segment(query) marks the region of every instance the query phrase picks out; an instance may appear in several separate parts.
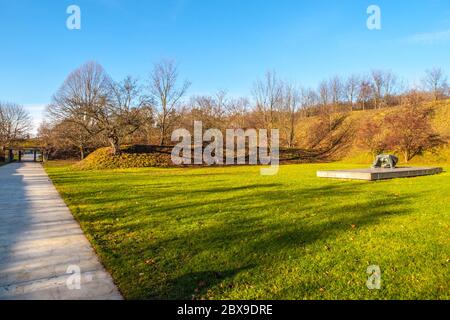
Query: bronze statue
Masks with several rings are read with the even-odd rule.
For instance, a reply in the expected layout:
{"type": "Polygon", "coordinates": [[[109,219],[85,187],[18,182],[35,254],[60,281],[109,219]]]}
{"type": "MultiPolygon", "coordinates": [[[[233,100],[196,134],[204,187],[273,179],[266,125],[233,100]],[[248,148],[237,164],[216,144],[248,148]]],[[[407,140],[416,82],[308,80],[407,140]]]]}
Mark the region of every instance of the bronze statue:
{"type": "Polygon", "coordinates": [[[382,154],[384,155],[378,155],[372,167],[373,168],[380,168],[391,169],[395,169],[399,161],[398,157],[397,157],[393,155],[388,155],[382,154]]]}

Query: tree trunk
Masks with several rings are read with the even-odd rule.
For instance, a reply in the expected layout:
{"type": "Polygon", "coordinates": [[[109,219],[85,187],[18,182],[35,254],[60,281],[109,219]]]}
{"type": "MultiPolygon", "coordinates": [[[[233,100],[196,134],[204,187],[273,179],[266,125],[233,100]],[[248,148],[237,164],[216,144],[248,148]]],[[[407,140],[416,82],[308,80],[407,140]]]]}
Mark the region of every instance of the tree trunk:
{"type": "Polygon", "coordinates": [[[291,125],[290,129],[289,144],[289,148],[293,148],[295,139],[295,116],[293,113],[291,116],[291,125]]]}
{"type": "Polygon", "coordinates": [[[164,146],[165,140],[165,131],[166,131],[165,127],[166,123],[165,125],[165,121],[164,119],[161,123],[160,130],[160,146],[164,146]]]}
{"type": "Polygon", "coordinates": [[[85,147],[81,146],[79,152],[80,150],[80,160],[84,160],[85,156],[84,152],[84,148],[85,147]]]}
{"type": "Polygon", "coordinates": [[[294,130],[291,130],[289,140],[289,148],[293,148],[294,146],[295,134],[294,130]]]}
{"type": "Polygon", "coordinates": [[[110,137],[109,140],[112,150],[114,156],[119,155],[121,154],[120,143],[118,138],[116,137],[110,137]]]}
{"type": "Polygon", "coordinates": [[[403,153],[404,155],[404,159],[407,164],[410,160],[410,153],[408,151],[404,151],[403,153]]]}

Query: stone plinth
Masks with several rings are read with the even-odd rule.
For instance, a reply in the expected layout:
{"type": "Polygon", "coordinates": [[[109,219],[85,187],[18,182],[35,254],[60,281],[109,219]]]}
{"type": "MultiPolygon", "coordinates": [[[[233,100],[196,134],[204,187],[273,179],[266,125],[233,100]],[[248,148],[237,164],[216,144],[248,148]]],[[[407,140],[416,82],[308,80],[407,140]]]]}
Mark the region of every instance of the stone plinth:
{"type": "Polygon", "coordinates": [[[317,176],[321,178],[343,179],[356,180],[364,180],[371,181],[391,179],[400,178],[405,178],[421,176],[433,175],[438,174],[443,172],[443,169],[438,167],[401,167],[393,169],[360,169],[346,170],[324,171],[318,171],[317,176]]]}

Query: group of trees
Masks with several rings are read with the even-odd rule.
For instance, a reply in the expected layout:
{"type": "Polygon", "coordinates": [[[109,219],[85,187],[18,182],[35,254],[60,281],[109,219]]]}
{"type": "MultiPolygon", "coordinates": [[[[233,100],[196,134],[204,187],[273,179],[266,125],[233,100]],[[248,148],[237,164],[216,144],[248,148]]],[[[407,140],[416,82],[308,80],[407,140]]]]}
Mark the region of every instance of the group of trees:
{"type": "Polygon", "coordinates": [[[11,103],[6,103],[0,102],[0,158],[3,159],[4,157],[4,152],[5,148],[14,146],[17,142],[28,137],[32,126],[32,122],[29,113],[25,110],[23,106],[11,103]]]}
{"type": "Polygon", "coordinates": [[[318,105],[334,107],[334,111],[378,109],[393,106],[399,105],[403,96],[408,95],[411,91],[420,92],[428,99],[436,101],[448,97],[449,93],[449,89],[447,78],[441,68],[435,68],[426,71],[420,85],[415,85],[411,89],[391,71],[374,70],[368,74],[362,75],[354,74],[345,79],[338,76],[332,78],[321,82],[317,90],[307,90],[308,99],[310,100],[313,107],[318,105]]]}
{"type": "MultiPolygon", "coordinates": [[[[343,135],[349,131],[344,125],[346,116],[353,111],[384,108],[403,104],[408,101],[415,105],[420,101],[434,101],[447,98],[449,93],[446,77],[441,69],[428,70],[420,87],[408,90],[391,71],[373,71],[367,75],[352,75],[345,79],[337,76],[320,83],[317,89],[299,87],[280,79],[275,72],[268,72],[265,77],[256,81],[251,92],[253,97],[229,98],[224,90],[211,95],[186,96],[190,83],[186,81],[180,81],[176,62],[165,60],[155,65],[148,78],[141,83],[133,77],[127,77],[121,81],[114,81],[99,64],[92,62],[85,64],[70,74],[56,94],[48,108],[48,118],[38,132],[49,150],[76,150],[81,159],[88,152],[100,146],[109,145],[115,154],[120,153],[121,144],[140,144],[169,145],[172,131],[178,128],[192,129],[194,121],[202,121],[205,129],[216,128],[222,130],[230,128],[280,129],[281,145],[288,148],[300,147],[298,126],[302,118],[317,117],[316,126],[309,128],[306,139],[308,148],[333,147],[345,140],[343,135]]],[[[377,137],[369,137],[371,132],[379,132],[373,123],[361,132],[367,142],[377,137]]],[[[430,116],[427,112],[414,126],[423,129],[423,123],[427,122],[430,116]]],[[[399,142],[390,138],[391,145],[374,149],[383,150],[399,142]]],[[[403,121],[414,121],[415,115],[403,121]]],[[[398,121],[386,119],[386,123],[398,121]]],[[[431,132],[427,140],[433,140],[431,132]]],[[[420,143],[424,148],[427,143],[420,143]]]]}
{"type": "Polygon", "coordinates": [[[145,109],[150,106],[140,95],[136,81],[129,77],[120,82],[114,82],[100,65],[93,63],[88,63],[70,74],[58,92],[54,95],[52,104],[48,106],[47,111],[53,122],[53,127],[65,137],[65,142],[72,142],[80,151],[81,157],[85,156],[84,151],[92,141],[100,136],[109,143],[115,153],[119,152],[122,139],[132,134],[146,122],[145,109]]]}
{"type": "Polygon", "coordinates": [[[48,121],[42,124],[38,132],[48,149],[54,148],[59,149],[64,146],[71,146],[79,151],[80,157],[84,157],[86,151],[105,143],[110,145],[114,154],[120,153],[120,146],[128,139],[153,135],[148,131],[152,129],[159,131],[159,144],[164,145],[170,128],[173,124],[180,103],[189,85],[188,82],[177,88],[177,81],[178,75],[177,66],[169,60],[156,65],[151,75],[151,82],[146,91],[137,80],[130,76],[118,82],[113,80],[99,64],[91,62],[82,66],[70,74],[53,98],[47,109],[48,121]]]}

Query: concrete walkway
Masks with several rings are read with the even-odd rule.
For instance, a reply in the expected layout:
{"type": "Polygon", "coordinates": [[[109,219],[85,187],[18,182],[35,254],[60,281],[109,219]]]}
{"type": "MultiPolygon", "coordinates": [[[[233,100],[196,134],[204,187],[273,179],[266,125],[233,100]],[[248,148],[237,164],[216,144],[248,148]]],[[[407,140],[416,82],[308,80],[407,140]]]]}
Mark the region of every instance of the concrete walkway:
{"type": "Polygon", "coordinates": [[[90,244],[40,164],[31,162],[10,164],[0,167],[0,300],[91,300],[122,299],[110,276],[99,262],[90,244]]]}

